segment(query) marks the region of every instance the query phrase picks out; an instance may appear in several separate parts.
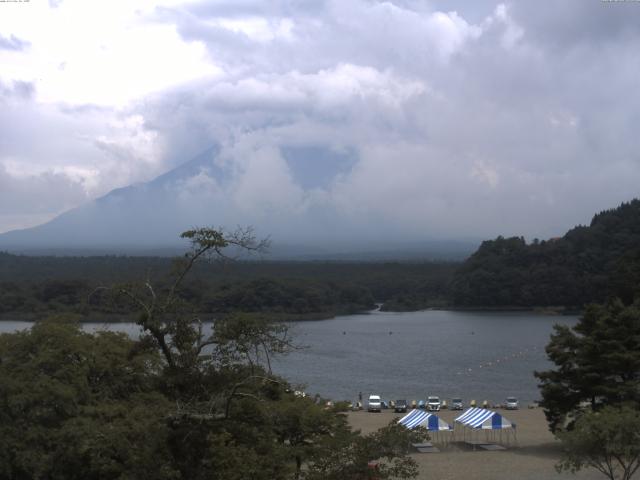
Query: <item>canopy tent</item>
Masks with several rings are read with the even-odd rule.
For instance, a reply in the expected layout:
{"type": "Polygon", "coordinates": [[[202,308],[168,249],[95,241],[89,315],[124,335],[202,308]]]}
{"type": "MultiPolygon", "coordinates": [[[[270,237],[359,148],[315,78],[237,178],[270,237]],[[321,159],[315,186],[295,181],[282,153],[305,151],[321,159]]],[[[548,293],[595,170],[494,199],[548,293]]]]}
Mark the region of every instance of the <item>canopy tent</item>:
{"type": "Polygon", "coordinates": [[[486,443],[497,440],[496,433],[500,433],[500,441],[502,438],[502,432],[505,431],[507,441],[509,441],[509,433],[512,433],[515,441],[516,424],[510,421],[497,412],[486,409],[473,407],[464,412],[454,420],[455,424],[460,424],[463,428],[463,439],[466,439],[466,429],[471,429],[470,439],[470,443],[479,444],[482,442],[474,439],[473,432],[485,431],[486,435],[486,443]]]}
{"type": "MultiPolygon", "coordinates": [[[[417,409],[412,411],[398,421],[398,423],[410,429],[416,428],[418,426],[423,426],[430,432],[435,433],[435,440],[439,440],[439,432],[453,432],[453,428],[446,422],[441,419],[436,415],[426,411],[417,409]]],[[[445,443],[448,441],[445,437],[445,443]]]]}
{"type": "Polygon", "coordinates": [[[477,408],[470,408],[453,421],[474,429],[493,430],[498,429],[515,428],[515,424],[511,422],[498,413],[487,409],[477,408]]]}

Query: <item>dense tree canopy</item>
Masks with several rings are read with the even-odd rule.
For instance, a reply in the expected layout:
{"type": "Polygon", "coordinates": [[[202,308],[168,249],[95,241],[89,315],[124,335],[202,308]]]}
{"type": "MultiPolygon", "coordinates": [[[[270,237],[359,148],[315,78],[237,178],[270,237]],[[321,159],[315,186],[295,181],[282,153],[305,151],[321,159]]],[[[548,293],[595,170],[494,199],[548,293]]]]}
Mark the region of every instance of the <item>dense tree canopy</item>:
{"type": "Polygon", "coordinates": [[[158,375],[162,368],[162,361],[157,351],[133,342],[121,334],[102,332],[92,335],[82,332],[75,323],[64,319],[53,319],[35,324],[31,331],[0,335],[0,441],[4,444],[0,451],[0,478],[7,479],[167,478],[175,478],[175,473],[165,459],[169,457],[166,441],[167,433],[163,418],[173,409],[170,400],[159,392],[158,375]],[[129,477],[119,477],[123,472],[128,472],[129,477]]]}
{"type": "Polygon", "coordinates": [[[576,327],[557,326],[546,349],[549,359],[556,365],[556,369],[535,373],[541,383],[542,402],[550,427],[554,431],[560,430],[579,413],[583,402],[589,403],[591,409],[596,410],[606,405],[620,405],[625,404],[640,405],[640,309],[637,304],[626,307],[617,299],[605,305],[589,305],[576,327]]]}
{"type": "MultiPolygon", "coordinates": [[[[273,262],[244,260],[226,264],[216,262],[197,264],[182,284],[179,295],[201,313],[217,316],[239,311],[257,313],[287,320],[315,319],[373,309],[376,302],[387,303],[390,310],[413,310],[447,303],[448,285],[457,264],[424,262],[417,263],[333,262],[273,262]]],[[[27,257],[0,253],[0,316],[11,318],[34,317],[65,312],[73,312],[89,318],[103,317],[116,319],[130,316],[132,312],[127,302],[100,302],[95,294],[87,303],[88,295],[98,286],[118,282],[139,282],[150,276],[159,280],[157,288],[169,288],[168,282],[163,282],[171,271],[171,259],[147,257],[27,257]]]]}
{"type": "Polygon", "coordinates": [[[528,245],[522,237],[502,238],[483,242],[479,249],[463,265],[456,273],[451,289],[452,302],[457,305],[476,306],[567,306],[580,308],[589,302],[602,302],[613,296],[619,297],[628,305],[640,291],[640,200],[634,200],[619,207],[595,215],[590,226],[579,226],[569,231],[564,237],[543,241],[535,240],[528,245]]]}
{"type": "Polygon", "coordinates": [[[637,409],[626,407],[606,407],[597,412],[587,412],[578,419],[572,429],[559,435],[564,447],[564,455],[558,469],[574,472],[588,467],[596,469],[611,480],[630,480],[640,466],[640,413],[637,409]]]}

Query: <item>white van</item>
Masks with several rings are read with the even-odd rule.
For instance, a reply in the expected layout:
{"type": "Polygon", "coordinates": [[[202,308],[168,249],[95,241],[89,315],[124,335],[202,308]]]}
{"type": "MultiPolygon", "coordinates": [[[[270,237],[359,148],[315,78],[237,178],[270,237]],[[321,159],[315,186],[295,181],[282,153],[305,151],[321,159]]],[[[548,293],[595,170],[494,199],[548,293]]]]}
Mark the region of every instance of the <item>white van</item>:
{"type": "Polygon", "coordinates": [[[368,411],[371,412],[381,412],[381,399],[379,395],[370,395],[368,401],[368,411]]]}
{"type": "Polygon", "coordinates": [[[439,411],[441,407],[441,402],[438,396],[429,396],[427,402],[427,410],[432,411],[439,411]]]}

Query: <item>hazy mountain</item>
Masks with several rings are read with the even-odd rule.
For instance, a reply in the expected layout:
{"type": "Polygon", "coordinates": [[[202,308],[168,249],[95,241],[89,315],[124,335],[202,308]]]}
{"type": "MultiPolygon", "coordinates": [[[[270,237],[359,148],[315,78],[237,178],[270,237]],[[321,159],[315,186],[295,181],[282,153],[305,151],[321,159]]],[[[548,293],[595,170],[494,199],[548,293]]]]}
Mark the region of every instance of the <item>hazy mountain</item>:
{"type": "MultiPolygon", "coordinates": [[[[271,257],[306,260],[404,260],[420,258],[461,259],[470,254],[480,242],[425,239],[405,242],[387,240],[395,234],[374,224],[360,228],[347,222],[330,204],[323,208],[316,205],[306,209],[270,207],[256,212],[246,208],[235,198],[237,165],[224,162],[215,146],[172,170],[148,182],[117,189],[96,200],[62,214],[50,221],[34,228],[13,231],[0,235],[0,249],[29,254],[43,254],[88,255],[106,253],[126,254],[171,255],[184,251],[184,245],[178,237],[179,233],[194,226],[210,225],[233,228],[237,225],[253,225],[259,236],[272,236],[271,257]]],[[[319,191],[353,164],[347,154],[334,154],[317,150],[290,149],[282,151],[292,173],[300,183],[319,191]],[[304,168],[310,159],[330,167],[322,171],[304,168]]]]}

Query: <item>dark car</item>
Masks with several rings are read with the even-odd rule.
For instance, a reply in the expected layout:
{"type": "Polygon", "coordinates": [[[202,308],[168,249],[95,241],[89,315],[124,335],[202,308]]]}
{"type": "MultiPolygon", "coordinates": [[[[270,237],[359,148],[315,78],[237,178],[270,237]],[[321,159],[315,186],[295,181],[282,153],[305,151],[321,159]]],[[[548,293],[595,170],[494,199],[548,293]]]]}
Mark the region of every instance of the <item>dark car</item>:
{"type": "Polygon", "coordinates": [[[451,400],[451,410],[463,410],[464,406],[462,399],[456,397],[451,400]]]}
{"type": "Polygon", "coordinates": [[[396,400],[395,405],[394,411],[397,412],[407,412],[407,401],[405,400],[396,400]]]}

